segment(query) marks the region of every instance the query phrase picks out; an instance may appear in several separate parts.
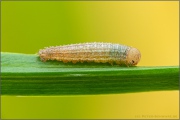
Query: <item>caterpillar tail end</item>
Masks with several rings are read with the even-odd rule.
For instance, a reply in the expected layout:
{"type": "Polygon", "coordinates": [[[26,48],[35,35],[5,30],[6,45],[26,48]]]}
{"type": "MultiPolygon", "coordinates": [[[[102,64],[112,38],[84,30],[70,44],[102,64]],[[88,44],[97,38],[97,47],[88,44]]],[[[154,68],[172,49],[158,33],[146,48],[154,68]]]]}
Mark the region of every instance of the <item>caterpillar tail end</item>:
{"type": "Polygon", "coordinates": [[[39,56],[41,60],[41,61],[46,62],[47,61],[46,57],[46,53],[45,55],[43,50],[39,50],[39,52],[37,53],[39,56]]]}
{"type": "Polygon", "coordinates": [[[141,58],[141,54],[139,50],[135,48],[130,48],[130,49],[127,54],[127,61],[128,65],[133,66],[137,65],[139,62],[141,58]]]}

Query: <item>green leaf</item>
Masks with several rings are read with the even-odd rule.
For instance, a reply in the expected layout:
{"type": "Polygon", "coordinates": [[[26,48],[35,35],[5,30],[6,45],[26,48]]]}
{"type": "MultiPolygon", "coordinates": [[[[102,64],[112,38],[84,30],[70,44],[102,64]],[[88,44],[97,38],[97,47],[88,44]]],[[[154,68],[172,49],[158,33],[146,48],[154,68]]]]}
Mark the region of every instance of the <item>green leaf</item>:
{"type": "Polygon", "coordinates": [[[68,95],[101,94],[129,93],[134,92],[154,91],[175,90],[179,90],[179,66],[168,66],[146,67],[123,67],[116,65],[113,66],[108,64],[86,63],[76,63],[78,64],[68,63],[67,64],[60,62],[56,61],[52,61],[42,62],[37,55],[33,55],[13,53],[1,53],[1,94],[4,95],[68,95]]]}

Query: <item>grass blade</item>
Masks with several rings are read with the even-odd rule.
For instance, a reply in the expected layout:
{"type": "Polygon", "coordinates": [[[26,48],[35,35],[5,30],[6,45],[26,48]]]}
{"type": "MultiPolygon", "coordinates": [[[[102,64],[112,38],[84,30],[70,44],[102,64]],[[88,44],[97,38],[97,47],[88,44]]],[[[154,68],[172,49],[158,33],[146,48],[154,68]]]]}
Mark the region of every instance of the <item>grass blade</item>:
{"type": "Polygon", "coordinates": [[[105,94],[126,93],[137,92],[152,91],[175,90],[179,90],[179,66],[168,66],[146,67],[126,67],[112,66],[108,64],[86,63],[80,64],[82,63],[74,64],[70,63],[66,64],[59,62],[55,61],[41,62],[37,55],[33,55],[13,53],[1,53],[1,94],[4,95],[72,95],[95,94],[105,94]]]}

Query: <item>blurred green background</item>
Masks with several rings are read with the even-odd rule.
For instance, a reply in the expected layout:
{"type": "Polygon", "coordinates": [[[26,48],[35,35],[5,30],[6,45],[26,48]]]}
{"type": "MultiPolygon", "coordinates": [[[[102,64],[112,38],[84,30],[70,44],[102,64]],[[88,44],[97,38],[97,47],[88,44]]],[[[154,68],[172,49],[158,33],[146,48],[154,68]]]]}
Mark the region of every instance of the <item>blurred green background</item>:
{"type": "MultiPolygon", "coordinates": [[[[179,1],[162,1],[164,2],[152,1],[111,1],[50,1],[43,2],[37,1],[18,1],[14,2],[10,1],[3,1],[1,4],[1,48],[2,52],[14,52],[30,54],[34,54],[38,52],[38,50],[48,46],[88,42],[107,42],[124,44],[138,48],[141,52],[142,58],[138,66],[170,66],[179,65],[179,1]]],[[[38,96],[33,96],[29,97],[25,96],[2,96],[1,106],[2,110],[2,118],[17,118],[95,118],[149,118],[154,116],[156,118],[179,118],[179,91],[164,91],[162,92],[156,92],[109,95],[69,96],[46,96],[42,97],[38,96]]]]}

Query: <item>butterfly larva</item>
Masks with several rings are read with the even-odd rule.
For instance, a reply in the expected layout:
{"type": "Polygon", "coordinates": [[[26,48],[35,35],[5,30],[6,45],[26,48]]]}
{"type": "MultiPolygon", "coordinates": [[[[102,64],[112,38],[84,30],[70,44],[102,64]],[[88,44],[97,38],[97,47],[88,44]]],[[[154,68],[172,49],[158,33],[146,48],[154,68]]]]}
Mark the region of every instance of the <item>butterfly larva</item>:
{"type": "Polygon", "coordinates": [[[124,65],[131,66],[138,65],[136,64],[140,61],[141,55],[138,49],[124,45],[108,43],[84,43],[80,44],[76,44],[66,45],[62,46],[48,47],[44,49],[39,50],[38,56],[39,55],[42,61],[53,60],[62,61],[65,63],[70,62],[74,63],[79,62],[85,62],[108,63],[112,64],[115,63],[119,65],[124,65]]]}

